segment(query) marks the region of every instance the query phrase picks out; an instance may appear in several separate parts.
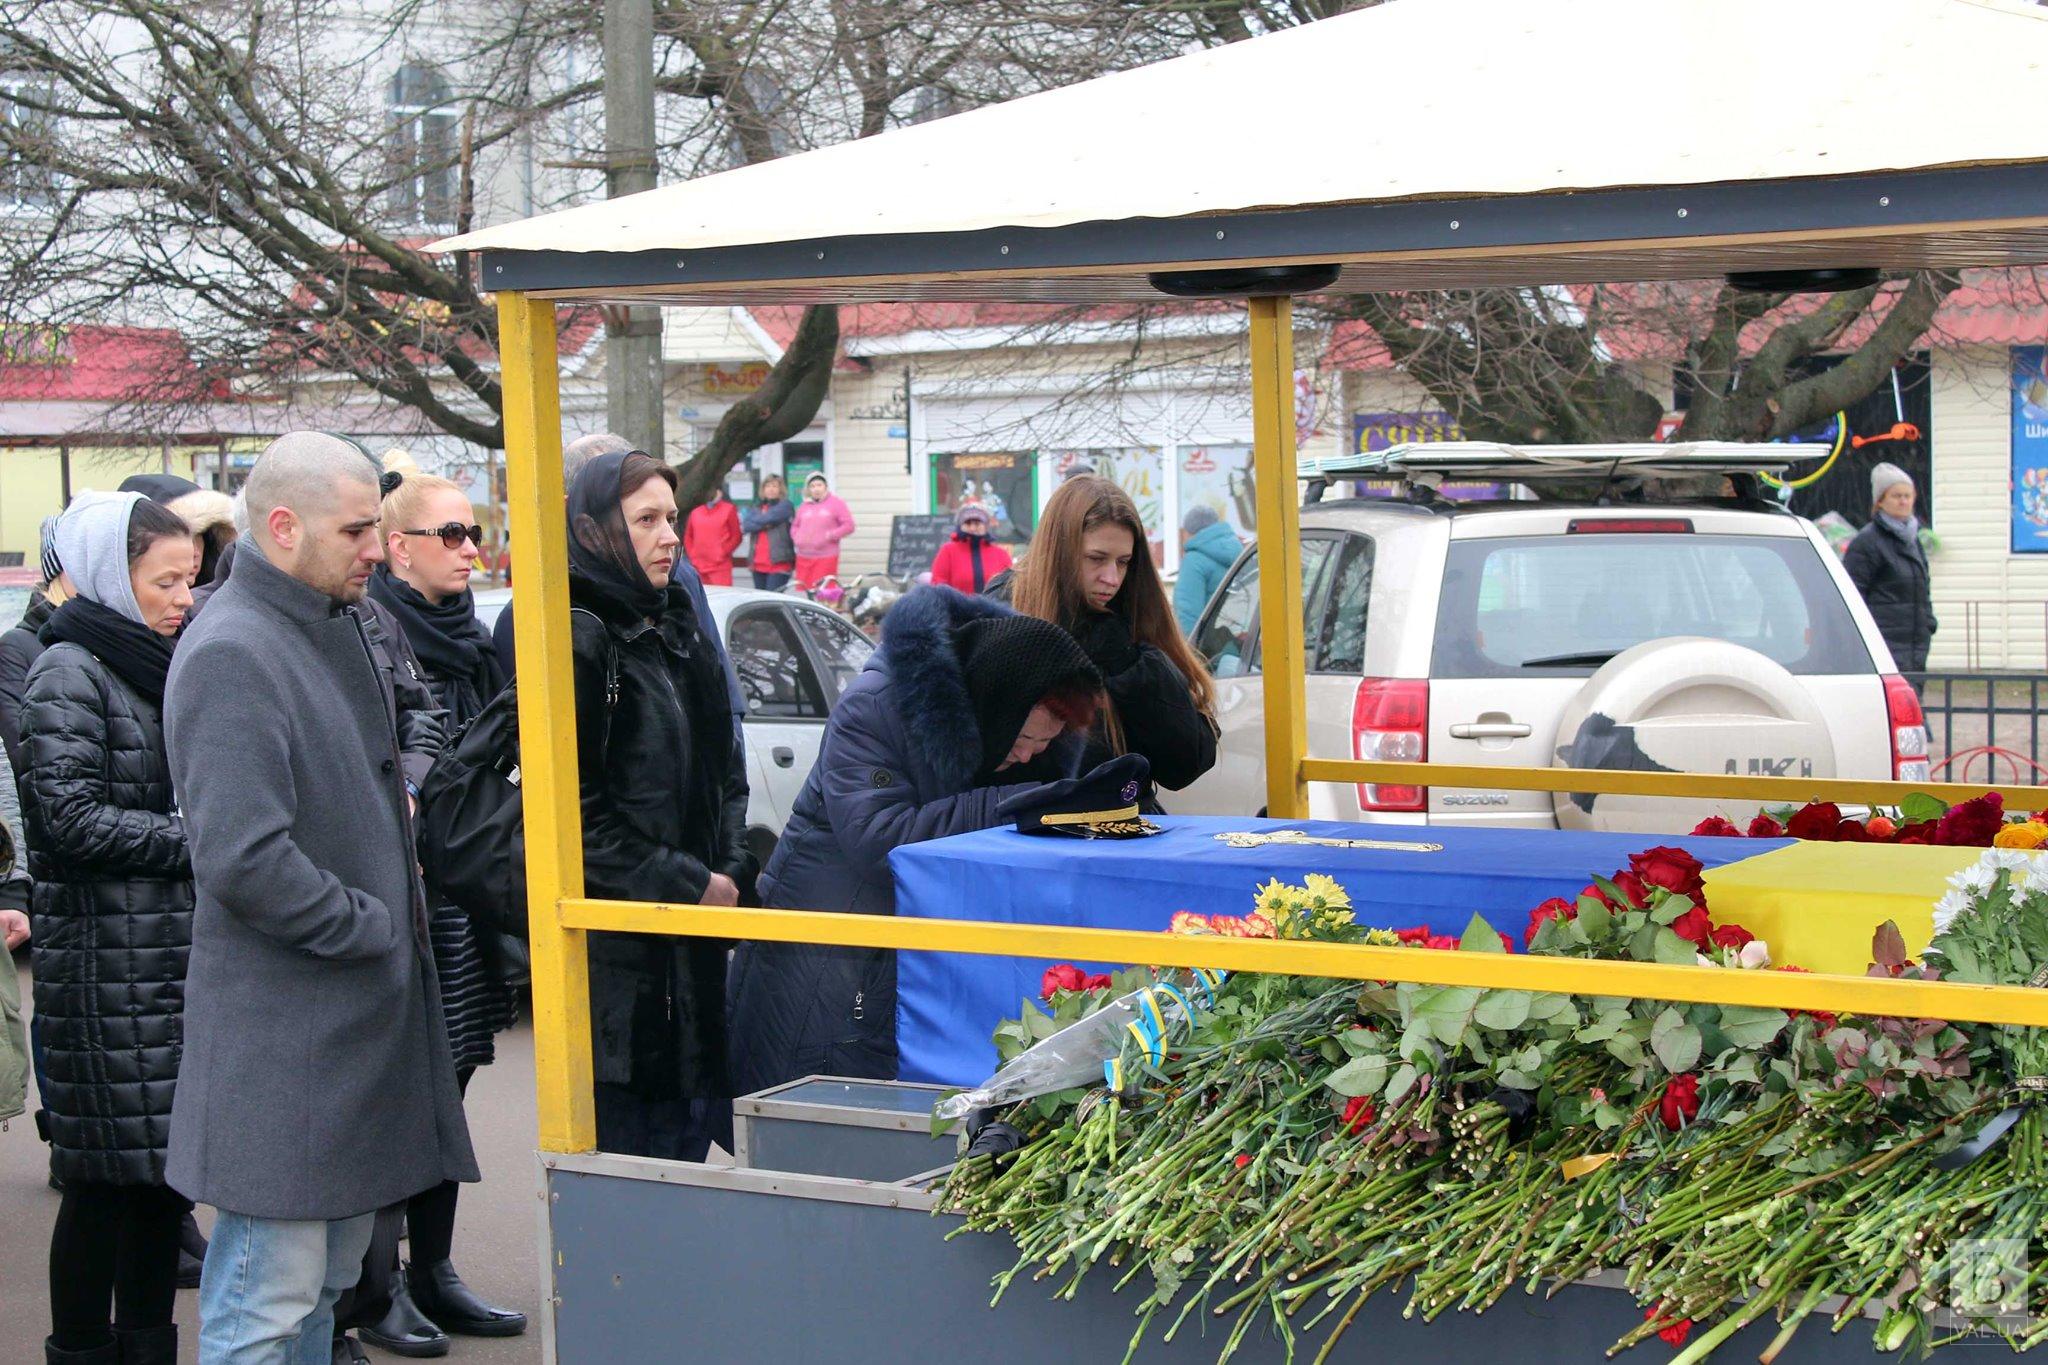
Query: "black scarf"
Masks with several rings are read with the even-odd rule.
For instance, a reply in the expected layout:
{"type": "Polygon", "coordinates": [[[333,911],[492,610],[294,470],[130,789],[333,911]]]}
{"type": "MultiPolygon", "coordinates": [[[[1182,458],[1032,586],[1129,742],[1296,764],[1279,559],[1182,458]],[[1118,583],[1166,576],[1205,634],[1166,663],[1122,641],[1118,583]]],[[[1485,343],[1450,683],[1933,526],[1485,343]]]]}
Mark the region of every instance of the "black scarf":
{"type": "Polygon", "coordinates": [[[76,596],[59,607],[38,634],[44,645],[67,641],[88,650],[141,696],[161,707],[174,641],[91,599],[76,596]]]}
{"type": "Polygon", "coordinates": [[[475,617],[473,595],[468,589],[435,605],[410,584],[389,571],[388,565],[380,565],[370,580],[368,594],[396,617],[412,650],[433,676],[467,681],[482,702],[496,696],[505,683],[491,639],[475,617]]]}

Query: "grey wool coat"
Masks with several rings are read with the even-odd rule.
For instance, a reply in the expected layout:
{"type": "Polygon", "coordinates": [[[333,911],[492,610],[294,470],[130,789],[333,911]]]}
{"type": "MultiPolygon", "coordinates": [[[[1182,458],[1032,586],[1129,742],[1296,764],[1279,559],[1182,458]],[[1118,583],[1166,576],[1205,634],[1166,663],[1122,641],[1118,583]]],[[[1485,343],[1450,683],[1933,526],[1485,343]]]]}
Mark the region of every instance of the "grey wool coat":
{"type": "Polygon", "coordinates": [[[197,892],[186,994],[184,1054],[171,1127],[167,1182],[193,1200],[257,1218],[341,1219],[373,1211],[448,1180],[478,1179],[442,1014],[407,808],[390,677],[375,661],[358,616],[253,554],[244,554],[176,649],[164,711],[172,774],[184,814],[197,892]]]}

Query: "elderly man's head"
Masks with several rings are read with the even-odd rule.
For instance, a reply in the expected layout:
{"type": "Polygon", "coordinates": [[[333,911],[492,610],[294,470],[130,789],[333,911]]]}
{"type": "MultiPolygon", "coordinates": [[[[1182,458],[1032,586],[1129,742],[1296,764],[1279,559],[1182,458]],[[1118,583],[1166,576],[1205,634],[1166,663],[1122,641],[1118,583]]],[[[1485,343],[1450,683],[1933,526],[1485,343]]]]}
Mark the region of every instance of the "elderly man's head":
{"type": "Polygon", "coordinates": [[[379,469],[353,442],[324,432],[293,432],[274,440],[257,460],[244,490],[250,538],[268,562],[337,602],[348,603],[361,599],[373,568],[385,556],[377,529],[379,513],[379,469]]]}
{"type": "Polygon", "coordinates": [[[600,432],[579,437],[563,448],[564,487],[573,482],[579,471],[591,460],[604,455],[631,451],[634,447],[624,437],[608,432],[600,432]]]}

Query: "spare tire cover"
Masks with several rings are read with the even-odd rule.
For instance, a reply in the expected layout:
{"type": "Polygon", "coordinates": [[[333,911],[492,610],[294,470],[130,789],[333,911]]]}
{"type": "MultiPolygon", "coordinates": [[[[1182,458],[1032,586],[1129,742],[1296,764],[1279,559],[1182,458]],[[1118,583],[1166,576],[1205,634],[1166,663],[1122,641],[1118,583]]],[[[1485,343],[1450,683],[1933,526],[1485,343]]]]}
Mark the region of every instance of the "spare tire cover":
{"type": "MultiPolygon", "coordinates": [[[[1554,760],[1559,767],[1826,778],[1835,774],[1835,753],[1824,715],[1804,686],[1781,665],[1755,651],[1725,641],[1696,637],[1675,637],[1646,642],[1617,655],[1588,679],[1561,715],[1554,760]]],[[[1760,803],[1557,792],[1554,801],[1560,828],[1667,834],[1687,833],[1702,819],[1718,813],[1745,824],[1760,803]]]]}

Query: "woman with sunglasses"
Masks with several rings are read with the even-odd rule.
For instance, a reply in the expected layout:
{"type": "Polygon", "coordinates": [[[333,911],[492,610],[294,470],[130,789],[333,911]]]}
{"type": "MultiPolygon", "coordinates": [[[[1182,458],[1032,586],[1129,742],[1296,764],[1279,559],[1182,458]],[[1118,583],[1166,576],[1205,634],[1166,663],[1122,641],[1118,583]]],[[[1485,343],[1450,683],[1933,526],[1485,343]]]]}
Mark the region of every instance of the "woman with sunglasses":
{"type": "MultiPolygon", "coordinates": [[[[505,684],[489,635],[476,619],[470,581],[482,550],[471,502],[458,485],[441,477],[409,473],[382,499],[380,522],[387,557],[372,575],[368,594],[397,622],[451,733],[475,717],[505,684]]],[[[366,1342],[410,1355],[444,1334],[514,1336],[525,1329],[525,1316],[484,1302],[463,1283],[450,1261],[459,1185],[447,1182],[413,1197],[406,1207],[412,1261],[403,1274],[392,1276],[391,1306],[380,1322],[359,1327],[366,1342]]],[[[430,934],[458,1084],[465,1090],[476,1069],[495,1060],[493,1035],[513,1023],[517,997],[487,970],[478,937],[467,915],[453,905],[436,903],[430,918],[430,934]]]]}

